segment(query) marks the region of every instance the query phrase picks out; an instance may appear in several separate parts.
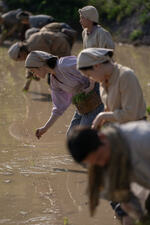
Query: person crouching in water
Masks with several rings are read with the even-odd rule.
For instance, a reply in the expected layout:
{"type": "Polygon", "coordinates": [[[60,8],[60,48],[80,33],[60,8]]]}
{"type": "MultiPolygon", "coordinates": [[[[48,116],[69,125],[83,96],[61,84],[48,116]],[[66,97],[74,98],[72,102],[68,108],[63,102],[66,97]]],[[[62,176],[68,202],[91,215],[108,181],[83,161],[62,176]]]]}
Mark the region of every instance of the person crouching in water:
{"type": "Polygon", "coordinates": [[[150,223],[150,165],[150,122],[144,121],[134,121],[123,124],[110,124],[103,127],[100,131],[93,129],[90,127],[75,127],[70,133],[67,138],[67,146],[70,154],[77,163],[87,165],[88,171],[88,192],[90,212],[92,216],[93,216],[101,198],[114,202],[121,201],[121,206],[125,211],[130,219],[130,222],[126,223],[122,222],[129,225],[149,225],[150,223]]]}
{"type": "MultiPolygon", "coordinates": [[[[25,60],[27,56],[31,51],[38,50],[47,52],[58,56],[59,57],[71,55],[71,47],[66,34],[59,32],[40,32],[39,30],[39,32],[32,34],[28,39],[23,42],[17,42],[10,47],[8,51],[10,58],[16,61],[25,61],[25,60]]],[[[39,78],[35,78],[32,74],[33,73],[27,73],[26,76],[27,80],[24,86],[23,91],[28,91],[31,83],[32,79],[39,80],[39,78]]]]}
{"type": "Polygon", "coordinates": [[[103,105],[99,96],[94,89],[94,82],[90,82],[88,78],[84,77],[76,68],[76,56],[68,56],[59,58],[51,54],[41,51],[32,51],[27,57],[25,63],[25,67],[30,71],[36,76],[41,78],[45,78],[46,74],[49,73],[51,74],[50,79],[51,93],[53,106],[50,118],[48,120],[44,126],[37,129],[36,134],[37,138],[40,138],[54,123],[64,112],[69,106],[74,99],[74,104],[76,105],[81,116],[80,120],[73,117],[72,121],[68,130],[68,134],[73,126],[80,125],[91,125],[93,120],[99,112],[103,111],[103,105]],[[88,98],[85,97],[83,101],[79,101],[80,93],[83,98],[84,92],[87,93],[88,98]],[[90,103],[88,103],[88,99],[90,99],[90,103]]]}
{"type": "MultiPolygon", "coordinates": [[[[100,83],[101,84],[100,93],[101,98],[105,108],[104,112],[100,112],[96,117],[93,122],[92,127],[96,129],[101,127],[103,124],[116,122],[121,123],[125,123],[130,121],[145,120],[146,118],[146,107],[141,87],[139,82],[133,70],[117,63],[112,60],[113,53],[113,49],[97,48],[89,48],[81,51],[78,56],[77,63],[77,68],[81,71],[83,75],[100,83]]],[[[119,203],[112,202],[111,204],[116,213],[117,217],[121,219],[123,225],[128,225],[130,218],[123,211],[120,207],[119,203]]]]}
{"type": "Polygon", "coordinates": [[[113,49],[97,48],[89,48],[81,51],[77,58],[77,67],[84,76],[100,83],[101,85],[100,91],[100,95],[105,107],[105,111],[99,114],[96,118],[93,123],[93,128],[97,128],[102,126],[104,122],[114,122],[123,123],[131,121],[142,120],[146,120],[146,105],[144,99],[142,90],[139,82],[133,70],[117,63],[112,60],[113,53],[113,49]]]}

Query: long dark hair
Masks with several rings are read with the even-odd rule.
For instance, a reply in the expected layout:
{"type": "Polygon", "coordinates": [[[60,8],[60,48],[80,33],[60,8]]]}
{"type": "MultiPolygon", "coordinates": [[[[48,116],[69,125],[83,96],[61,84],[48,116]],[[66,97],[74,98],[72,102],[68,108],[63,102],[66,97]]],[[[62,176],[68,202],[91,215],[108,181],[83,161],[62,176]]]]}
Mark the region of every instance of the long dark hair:
{"type": "Polygon", "coordinates": [[[90,128],[91,127],[87,127],[81,126],[83,127],[75,126],[71,131],[68,136],[67,139],[67,146],[70,153],[76,162],[81,163],[90,153],[95,152],[100,145],[103,145],[98,135],[98,131],[90,128]]]}

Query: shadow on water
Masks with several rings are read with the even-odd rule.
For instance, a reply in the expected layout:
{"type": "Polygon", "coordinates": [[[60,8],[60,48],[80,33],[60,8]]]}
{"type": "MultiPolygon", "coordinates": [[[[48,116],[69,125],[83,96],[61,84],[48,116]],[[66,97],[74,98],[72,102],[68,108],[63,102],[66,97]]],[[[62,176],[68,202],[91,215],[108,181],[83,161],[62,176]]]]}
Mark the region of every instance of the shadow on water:
{"type": "Polygon", "coordinates": [[[51,96],[51,95],[47,93],[43,93],[34,91],[28,91],[28,93],[33,95],[32,98],[32,100],[37,101],[49,102],[52,101],[51,96]],[[37,98],[35,97],[33,96],[37,96],[37,98]]]}

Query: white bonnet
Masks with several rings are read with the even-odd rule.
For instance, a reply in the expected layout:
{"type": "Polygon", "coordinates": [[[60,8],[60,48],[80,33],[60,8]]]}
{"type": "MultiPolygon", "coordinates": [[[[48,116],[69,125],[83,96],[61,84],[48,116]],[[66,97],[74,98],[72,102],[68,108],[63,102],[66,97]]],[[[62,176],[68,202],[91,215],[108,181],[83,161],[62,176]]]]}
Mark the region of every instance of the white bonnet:
{"type": "Polygon", "coordinates": [[[84,68],[95,65],[95,64],[102,63],[106,61],[110,61],[112,57],[113,53],[113,49],[99,48],[88,48],[83,50],[79,53],[79,54],[77,58],[77,69],[84,68]],[[107,53],[111,53],[111,57],[109,54],[107,53]]]}
{"type": "Polygon", "coordinates": [[[18,42],[14,44],[9,48],[8,53],[9,55],[12,59],[17,60],[20,50],[20,46],[19,42],[18,42]]]}
{"type": "Polygon", "coordinates": [[[55,56],[49,53],[41,51],[31,51],[28,55],[25,61],[25,67],[28,68],[39,68],[45,65],[46,65],[46,61],[51,58],[55,57],[55,56]]]}
{"type": "Polygon", "coordinates": [[[93,6],[87,6],[83,7],[83,8],[78,10],[79,14],[80,14],[87,19],[91,20],[90,21],[98,23],[99,19],[99,15],[97,9],[93,6]]]}

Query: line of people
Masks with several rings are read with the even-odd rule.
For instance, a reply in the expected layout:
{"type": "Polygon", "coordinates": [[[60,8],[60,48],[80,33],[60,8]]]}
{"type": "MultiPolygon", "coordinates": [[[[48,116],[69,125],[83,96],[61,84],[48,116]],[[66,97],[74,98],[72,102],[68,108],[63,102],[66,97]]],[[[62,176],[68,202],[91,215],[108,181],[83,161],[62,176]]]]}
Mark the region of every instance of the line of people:
{"type": "Polygon", "coordinates": [[[11,37],[18,39],[22,41],[24,40],[26,36],[26,32],[31,29],[41,28],[45,25],[49,23],[54,22],[55,20],[52,16],[46,15],[32,15],[32,13],[27,11],[23,11],[23,10],[19,8],[20,9],[14,9],[0,15],[0,25],[1,29],[0,40],[0,44],[4,43],[4,41],[11,37]]]}
{"type": "Polygon", "coordinates": [[[134,225],[134,220],[139,221],[144,218],[146,212],[148,218],[150,213],[149,201],[149,197],[144,198],[144,211],[139,200],[139,196],[134,195],[130,185],[133,181],[141,185],[145,188],[150,188],[147,173],[147,169],[140,166],[139,161],[138,154],[141,154],[141,159],[145,160],[146,155],[148,165],[149,148],[148,144],[149,128],[149,123],[141,121],[146,119],[146,106],[140,84],[133,70],[114,61],[113,56],[115,50],[115,46],[110,33],[98,24],[99,18],[98,12],[96,8],[92,6],[86,6],[79,10],[80,22],[83,29],[82,35],[83,41],[83,49],[78,56],[71,56],[71,47],[75,40],[76,32],[63,24],[53,23],[45,26],[33,34],[30,34],[26,42],[13,44],[8,52],[11,58],[17,61],[21,60],[25,60],[25,66],[30,74],[39,78],[45,78],[47,74],[50,74],[50,84],[53,106],[51,114],[45,125],[37,129],[35,134],[38,139],[51,128],[56,121],[64,112],[73,101],[77,109],[76,110],[67,133],[67,145],[70,152],[75,161],[88,164],[89,176],[89,194],[91,213],[93,214],[101,195],[110,201],[112,206],[123,225],[134,225]],[[82,128],[82,126],[91,126],[91,128],[82,128]],[[106,127],[106,131],[103,132],[102,126],[106,127]],[[129,175],[132,170],[134,178],[129,175]],[[53,31],[49,28],[54,24],[53,31]],[[79,100],[84,94],[84,99],[79,100]],[[100,193],[104,189],[106,193],[100,193]],[[122,124],[114,126],[115,123],[122,124]],[[138,144],[135,143],[137,137],[138,144]],[[143,146],[144,152],[141,152],[143,146]],[[58,29],[57,25],[61,26],[58,29]],[[143,175],[143,180],[140,174],[143,175]]]}
{"type": "MultiPolygon", "coordinates": [[[[72,55],[71,54],[72,47],[76,39],[77,33],[72,27],[65,23],[54,22],[48,24],[44,26],[40,29],[35,30],[29,29],[26,34],[28,36],[26,40],[21,42],[17,42],[12,45],[9,49],[8,53],[11,59],[15,60],[16,61],[24,61],[29,53],[34,50],[38,50],[47,52],[55,55],[59,57],[72,55]]],[[[27,71],[26,76],[27,81],[26,82],[23,88],[24,91],[28,91],[32,80],[40,81],[36,78],[31,73],[27,71]]]]}

